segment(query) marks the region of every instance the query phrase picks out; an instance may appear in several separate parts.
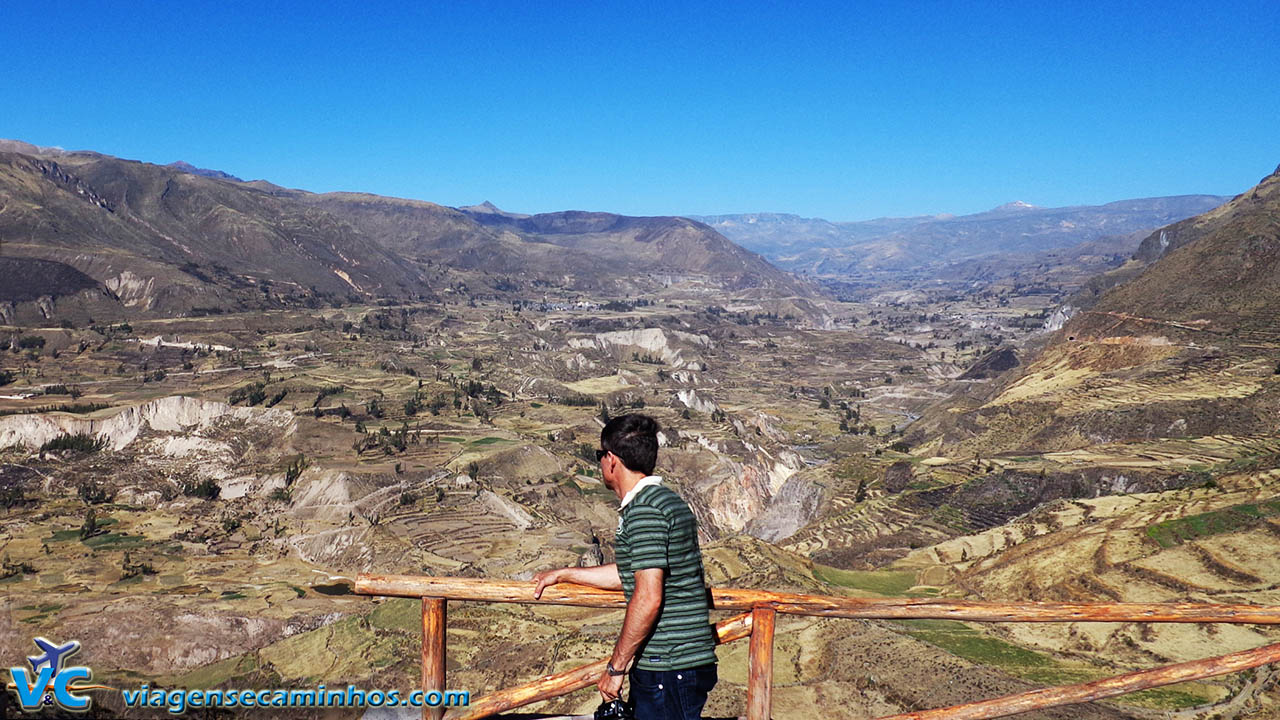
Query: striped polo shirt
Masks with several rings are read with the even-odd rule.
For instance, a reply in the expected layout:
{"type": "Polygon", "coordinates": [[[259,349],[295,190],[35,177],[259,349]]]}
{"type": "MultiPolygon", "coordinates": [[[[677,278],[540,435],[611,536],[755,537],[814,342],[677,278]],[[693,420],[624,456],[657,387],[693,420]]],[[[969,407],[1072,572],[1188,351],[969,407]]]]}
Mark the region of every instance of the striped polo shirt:
{"type": "Polygon", "coordinates": [[[656,483],[643,488],[622,507],[620,528],[615,540],[616,561],[625,596],[629,601],[634,591],[636,570],[664,567],[663,604],[654,630],[638,651],[635,667],[648,670],[677,670],[715,663],[715,634],[709,619],[709,593],[705,586],[695,516],[677,493],[656,483]]]}

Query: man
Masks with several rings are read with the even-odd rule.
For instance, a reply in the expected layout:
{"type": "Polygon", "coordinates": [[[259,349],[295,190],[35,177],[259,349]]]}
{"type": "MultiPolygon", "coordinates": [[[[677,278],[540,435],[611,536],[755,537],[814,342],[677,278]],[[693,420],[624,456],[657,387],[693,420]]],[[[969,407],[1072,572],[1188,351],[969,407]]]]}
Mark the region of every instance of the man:
{"type": "Polygon", "coordinates": [[[678,494],[661,484],[661,478],[653,475],[658,449],[658,423],[651,417],[634,414],[616,417],[603,427],[598,455],[604,483],[621,501],[619,529],[615,539],[616,563],[588,568],[565,568],[541,572],[536,577],[535,599],[547,586],[565,581],[604,589],[623,590],[628,602],[623,626],[607,668],[596,685],[606,702],[620,696],[624,676],[630,668],[631,696],[638,720],[697,720],[716,679],[715,632],[709,621],[709,606],[694,514],[678,494]]]}

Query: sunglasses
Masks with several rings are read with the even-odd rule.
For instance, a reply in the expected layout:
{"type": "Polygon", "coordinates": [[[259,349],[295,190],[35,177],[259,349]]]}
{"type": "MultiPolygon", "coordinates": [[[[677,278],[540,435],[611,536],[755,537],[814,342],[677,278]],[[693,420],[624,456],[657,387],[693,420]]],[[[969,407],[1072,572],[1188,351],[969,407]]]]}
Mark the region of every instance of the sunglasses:
{"type": "Polygon", "coordinates": [[[597,449],[595,452],[598,463],[605,455],[609,454],[610,451],[602,449],[597,449]]]}

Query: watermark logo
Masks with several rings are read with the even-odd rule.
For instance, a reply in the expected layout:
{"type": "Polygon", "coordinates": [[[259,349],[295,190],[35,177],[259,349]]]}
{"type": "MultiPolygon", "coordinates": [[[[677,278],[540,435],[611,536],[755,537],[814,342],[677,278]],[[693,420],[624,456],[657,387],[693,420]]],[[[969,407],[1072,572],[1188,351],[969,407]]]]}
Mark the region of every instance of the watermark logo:
{"type": "Polygon", "coordinates": [[[75,681],[88,682],[93,678],[91,669],[84,666],[67,666],[67,660],[81,649],[81,644],[74,640],[63,645],[38,637],[33,641],[43,653],[26,659],[31,666],[30,671],[23,667],[10,667],[11,681],[8,687],[16,692],[21,707],[25,710],[36,710],[56,705],[67,711],[85,711],[89,709],[92,701],[90,697],[78,693],[94,689],[113,689],[106,686],[96,685],[72,685],[75,681]]]}

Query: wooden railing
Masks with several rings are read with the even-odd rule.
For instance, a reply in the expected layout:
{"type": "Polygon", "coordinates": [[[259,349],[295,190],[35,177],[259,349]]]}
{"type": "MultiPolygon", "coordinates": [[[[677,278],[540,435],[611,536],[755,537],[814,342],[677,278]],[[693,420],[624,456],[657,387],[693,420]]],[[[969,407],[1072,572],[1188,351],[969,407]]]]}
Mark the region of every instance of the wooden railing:
{"type": "MultiPolygon", "coordinates": [[[[769,720],[771,706],[773,638],[776,613],[813,616],[872,619],[944,619],[975,622],[1136,622],[1280,624],[1280,607],[1186,603],[1135,603],[987,602],[933,599],[851,598],[739,589],[712,588],[713,609],[748,611],[715,625],[720,643],[750,637],[746,720],[769,720]]],[[[533,597],[534,583],[463,578],[360,574],[354,585],[358,594],[422,598],[422,691],[445,691],[446,607],[447,600],[562,605],[601,608],[623,608],[627,603],[622,593],[563,583],[546,588],[539,600],[533,597]]],[[[1279,643],[1251,650],[1073,685],[1044,689],[947,708],[894,715],[880,720],[983,720],[1029,711],[1108,698],[1156,687],[1228,674],[1280,661],[1279,643]]],[[[603,671],[608,658],[486,696],[450,713],[449,720],[477,720],[529,704],[558,697],[594,684],[603,671]]],[[[442,720],[444,708],[424,708],[423,719],[442,720]]]]}

